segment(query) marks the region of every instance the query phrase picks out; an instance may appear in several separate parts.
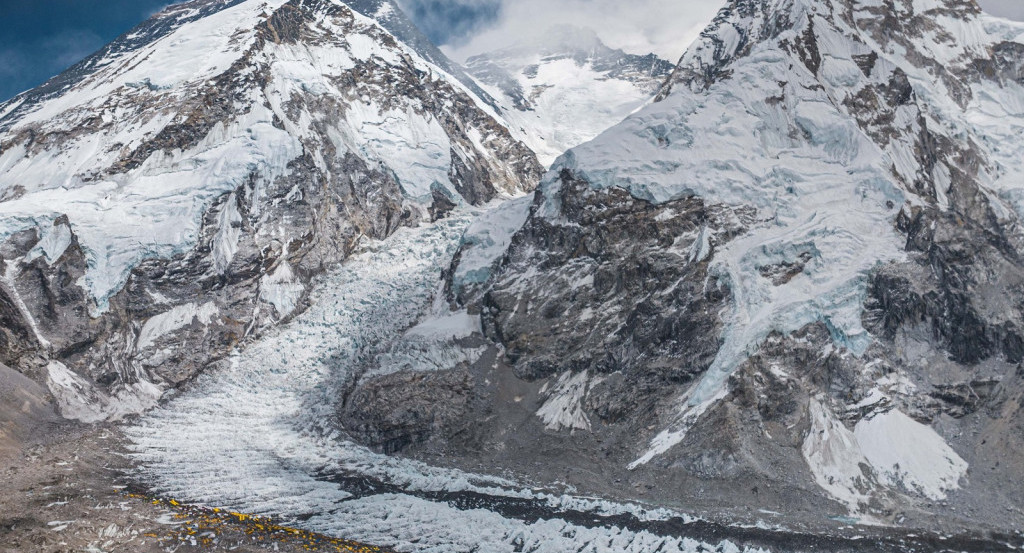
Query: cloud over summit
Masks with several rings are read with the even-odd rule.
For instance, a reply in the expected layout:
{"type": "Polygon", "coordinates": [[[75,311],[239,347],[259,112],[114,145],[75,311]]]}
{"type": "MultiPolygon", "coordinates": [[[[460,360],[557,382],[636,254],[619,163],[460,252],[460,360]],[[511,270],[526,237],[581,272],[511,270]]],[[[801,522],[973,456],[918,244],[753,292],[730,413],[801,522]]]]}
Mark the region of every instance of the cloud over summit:
{"type": "MultiPolygon", "coordinates": [[[[569,24],[594,29],[602,40],[612,46],[637,54],[655,53],[672,61],[678,59],[727,0],[398,0],[402,7],[431,38],[445,46],[445,51],[459,62],[471,55],[507,46],[520,41],[530,41],[554,25],[569,24]]],[[[982,8],[995,15],[1024,20],[1024,0],[978,0],[982,8]]]]}
{"type": "Polygon", "coordinates": [[[434,38],[446,46],[446,51],[459,61],[468,56],[532,39],[552,26],[568,24],[592,28],[609,45],[634,53],[644,54],[652,52],[671,60],[677,59],[722,6],[726,0],[409,0],[398,0],[403,8],[434,38]],[[422,15],[431,12],[433,17],[446,13],[451,15],[447,38],[432,20],[422,15]]]}

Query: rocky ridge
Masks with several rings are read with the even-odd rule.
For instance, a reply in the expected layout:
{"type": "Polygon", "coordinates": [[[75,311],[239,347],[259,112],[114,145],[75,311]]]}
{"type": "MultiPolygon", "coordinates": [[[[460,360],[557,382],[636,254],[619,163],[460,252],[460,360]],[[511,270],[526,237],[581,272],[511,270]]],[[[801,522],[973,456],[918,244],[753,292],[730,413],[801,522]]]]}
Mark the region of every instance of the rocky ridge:
{"type": "Polygon", "coordinates": [[[1022,521],[1019,448],[1022,382],[1020,282],[1022,160],[1018,134],[1024,122],[1020,56],[1024,27],[985,15],[973,1],[732,0],[681,60],[654,103],[556,161],[532,201],[515,203],[469,231],[447,277],[450,309],[480,317],[478,334],[424,345],[433,352],[485,347],[475,360],[450,354],[448,363],[381,364],[357,385],[364,390],[414,380],[423,399],[430,383],[460,395],[461,416],[437,413],[428,400],[408,402],[412,428],[399,428],[352,403],[340,407],[341,426],[365,441],[446,462],[491,465],[601,493],[738,515],[746,506],[822,523],[823,513],[845,520],[928,528],[1019,528],[1022,521]],[[450,371],[455,377],[410,378],[422,371],[450,371]]]}

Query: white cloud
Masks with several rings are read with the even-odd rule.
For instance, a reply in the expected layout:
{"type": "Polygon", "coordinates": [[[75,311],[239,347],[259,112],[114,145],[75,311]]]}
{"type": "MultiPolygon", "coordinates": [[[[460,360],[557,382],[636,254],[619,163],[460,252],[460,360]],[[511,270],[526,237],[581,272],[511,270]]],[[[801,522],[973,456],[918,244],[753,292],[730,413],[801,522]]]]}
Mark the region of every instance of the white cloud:
{"type": "Polygon", "coordinates": [[[1020,0],[979,0],[979,3],[983,9],[992,14],[1013,19],[1024,20],[1024,1],[1020,0]]]}
{"type": "MultiPolygon", "coordinates": [[[[675,62],[724,4],[725,0],[509,0],[503,4],[499,21],[487,29],[483,29],[464,44],[449,44],[443,49],[453,58],[460,61],[471,55],[488,51],[535,37],[553,25],[568,24],[593,28],[608,45],[639,54],[654,53],[675,62]]],[[[469,4],[487,0],[461,0],[469,4]]]]}

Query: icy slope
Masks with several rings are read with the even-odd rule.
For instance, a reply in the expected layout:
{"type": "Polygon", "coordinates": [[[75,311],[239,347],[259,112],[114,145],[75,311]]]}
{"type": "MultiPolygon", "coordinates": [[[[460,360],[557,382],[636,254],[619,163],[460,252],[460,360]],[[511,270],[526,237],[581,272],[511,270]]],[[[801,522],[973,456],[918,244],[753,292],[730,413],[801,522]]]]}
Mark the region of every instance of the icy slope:
{"type": "MultiPolygon", "coordinates": [[[[755,206],[764,223],[714,253],[713,269],[730,289],[734,304],[717,358],[694,387],[685,394],[678,419],[652,441],[651,448],[633,466],[646,462],[681,441],[689,425],[727,392],[727,379],[771,331],[790,333],[816,321],[826,323],[837,345],[861,355],[871,341],[861,324],[868,272],[878,265],[902,259],[905,240],[895,229],[896,214],[925,203],[949,210],[955,175],[978,194],[988,194],[993,218],[1013,217],[994,192],[1010,196],[1022,188],[1020,155],[979,146],[996,133],[973,123],[986,111],[1013,112],[1024,96],[1020,83],[989,79],[972,82],[975,61],[1008,46],[991,29],[1010,36],[1008,23],[986,19],[971,4],[935,2],[897,2],[894,11],[873,3],[793,1],[779,3],[733,2],[684,57],[658,102],[599,139],[574,150],[559,164],[595,187],[622,186],[635,196],[657,202],[692,195],[717,203],[755,206]],[[889,19],[918,17],[925,30],[920,36],[886,35],[874,27],[883,12],[889,19]],[[808,252],[811,256],[800,274],[782,284],[763,277],[758,268],[784,263],[794,264],[808,252]],[[966,150],[989,162],[978,168],[961,157],[966,150]]],[[[556,181],[545,185],[545,197],[552,198],[556,181]]]]}
{"type": "Polygon", "coordinates": [[[437,64],[452,67],[389,2],[379,2],[371,15],[385,19],[385,26],[338,0],[244,1],[198,0],[169,8],[69,72],[0,106],[0,242],[4,242],[5,277],[3,287],[11,328],[28,335],[1,348],[4,360],[15,364],[32,349],[55,359],[97,384],[99,397],[148,382],[159,388],[179,382],[246,335],[301,308],[309,278],[346,256],[362,236],[383,237],[405,224],[442,216],[454,205],[483,202],[532,187],[539,173],[534,154],[511,136],[486,99],[437,64]],[[191,353],[177,348],[185,334],[203,343],[191,353]]]}
{"type": "Polygon", "coordinates": [[[515,46],[471,57],[465,63],[467,70],[502,104],[502,113],[517,134],[538,154],[543,165],[547,166],[568,149],[591,139],[623,119],[652,98],[672,69],[672,64],[653,55],[639,56],[612,49],[602,43],[593,30],[568,26],[555,26],[515,46]]]}

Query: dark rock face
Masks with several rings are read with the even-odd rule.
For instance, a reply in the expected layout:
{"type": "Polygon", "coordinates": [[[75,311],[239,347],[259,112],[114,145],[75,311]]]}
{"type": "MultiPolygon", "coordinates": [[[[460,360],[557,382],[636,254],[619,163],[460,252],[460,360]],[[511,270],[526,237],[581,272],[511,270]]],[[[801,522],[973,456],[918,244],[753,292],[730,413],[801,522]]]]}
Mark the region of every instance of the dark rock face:
{"type": "Polygon", "coordinates": [[[450,433],[453,428],[467,424],[468,405],[473,387],[472,377],[464,370],[427,373],[402,372],[371,379],[348,399],[342,422],[347,431],[353,436],[385,453],[390,454],[427,441],[437,433],[450,433]]]}
{"type": "Polygon", "coordinates": [[[717,349],[721,323],[717,316],[728,294],[708,274],[706,259],[697,260],[702,239],[714,245],[725,242],[743,230],[742,218],[751,214],[711,206],[695,198],[655,206],[616,188],[603,192],[586,191],[586,184],[567,172],[563,172],[558,196],[564,221],[557,225],[540,216],[531,217],[514,239],[480,305],[487,335],[506,346],[506,356],[518,376],[531,380],[546,378],[563,371],[593,371],[598,374],[624,373],[634,386],[650,388],[661,382],[685,383],[708,367],[717,349]],[[522,278],[532,266],[541,273],[533,279],[522,278]]]}
{"type": "MultiPolygon", "coordinates": [[[[713,251],[744,231],[754,211],[709,205],[695,197],[655,205],[616,188],[596,192],[567,170],[559,176],[557,216],[539,214],[545,197],[538,193],[526,224],[516,233],[485,287],[455,290],[448,281],[449,299],[480,313],[484,335],[476,339],[491,345],[477,361],[460,363],[448,371],[424,374],[413,369],[355,379],[339,409],[339,423],[349,435],[382,451],[427,454],[437,461],[457,459],[506,467],[543,480],[578,468],[597,478],[619,481],[615,468],[630,462],[674,394],[686,388],[709,365],[717,351],[729,292],[708,270],[713,251]],[[539,419],[535,413],[572,386],[567,376],[580,374],[582,418],[539,419]]],[[[672,494],[691,483],[665,474],[664,489],[650,494],[672,494]]],[[[447,347],[476,348],[479,343],[453,343],[447,347]]],[[[709,466],[711,458],[692,462],[709,466]]]]}
{"type": "MultiPolygon", "coordinates": [[[[70,354],[90,347],[94,342],[91,336],[103,325],[96,321],[89,321],[86,292],[76,283],[84,274],[86,267],[85,257],[73,234],[70,244],[53,266],[43,257],[37,257],[27,262],[22,261],[41,239],[35,231],[28,231],[15,235],[3,244],[1,254],[5,262],[4,270],[16,276],[0,287],[0,303],[4,319],[0,329],[5,342],[0,348],[0,361],[14,367],[22,366],[22,361],[31,358],[41,349],[50,348],[51,344],[43,341],[32,328],[62,329],[68,339],[56,347],[61,354],[70,354]],[[34,294],[28,296],[17,293],[23,289],[36,290],[34,294]],[[30,318],[25,315],[26,309],[33,314],[30,318]],[[16,264],[16,267],[8,267],[5,263],[16,264]]],[[[60,217],[53,222],[53,228],[68,227],[68,217],[60,217]]]]}
{"type": "Polygon", "coordinates": [[[476,96],[492,107],[496,107],[494,100],[479,85],[475,80],[468,75],[463,67],[446,56],[409,18],[394,0],[349,0],[345,3],[355,11],[369,18],[376,19],[390,33],[400,41],[410,47],[425,59],[454,77],[476,96]]]}
{"type": "MultiPolygon", "coordinates": [[[[897,225],[907,236],[907,249],[914,260],[910,266],[884,267],[873,275],[865,317],[875,333],[890,339],[903,327],[925,325],[931,328],[936,345],[947,351],[953,361],[970,365],[998,356],[1013,364],[1022,361],[1022,339],[1020,326],[1024,316],[1021,300],[1024,284],[1015,223],[999,223],[991,214],[985,201],[976,208],[957,209],[952,213],[943,213],[931,208],[912,209],[900,216],[897,225]]],[[[950,191],[954,201],[981,196],[974,181],[955,181],[950,191]]]]}

